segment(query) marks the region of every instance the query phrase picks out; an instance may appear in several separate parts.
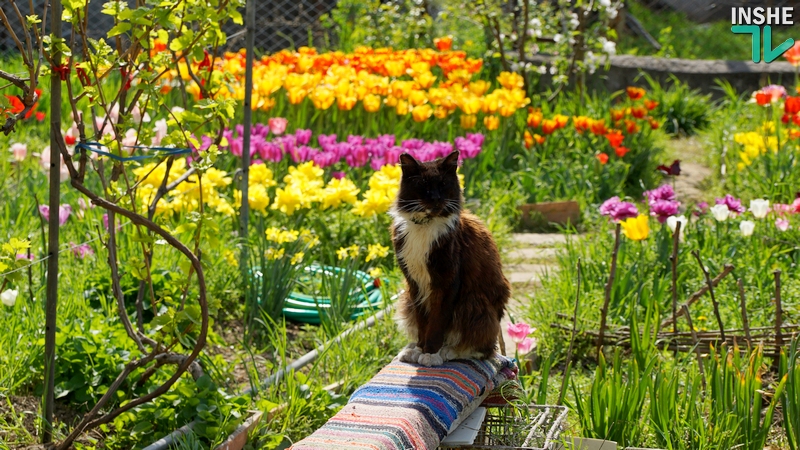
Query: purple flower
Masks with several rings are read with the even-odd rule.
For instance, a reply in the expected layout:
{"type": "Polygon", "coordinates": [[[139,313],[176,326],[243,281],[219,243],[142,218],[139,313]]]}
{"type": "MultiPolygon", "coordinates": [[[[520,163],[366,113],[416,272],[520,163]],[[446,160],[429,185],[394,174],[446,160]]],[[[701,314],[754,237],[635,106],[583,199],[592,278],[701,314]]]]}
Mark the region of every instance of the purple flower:
{"type": "Polygon", "coordinates": [[[696,205],[696,209],[693,214],[698,217],[707,214],[708,210],[709,210],[709,206],[707,202],[704,201],[696,205]]]}
{"type": "Polygon", "coordinates": [[[651,215],[656,216],[660,223],[664,223],[669,216],[677,215],[680,204],[681,203],[673,200],[656,200],[650,203],[651,215]]]}
{"type": "Polygon", "coordinates": [[[377,171],[381,169],[385,165],[385,160],[382,158],[372,158],[370,162],[370,167],[375,171],[377,171]]]}
{"type": "Polygon", "coordinates": [[[652,205],[652,203],[658,200],[663,200],[674,201],[676,198],[674,191],[671,185],[665,184],[655,189],[644,192],[644,196],[648,199],[648,203],[652,205]]]}
{"type": "Polygon", "coordinates": [[[320,134],[317,139],[320,146],[324,150],[327,146],[331,146],[336,144],[337,142],[337,136],[336,134],[326,135],[320,134]]]}
{"type": "Polygon", "coordinates": [[[468,138],[456,137],[455,140],[455,146],[459,151],[461,153],[461,157],[465,159],[471,159],[477,156],[481,151],[481,146],[474,141],[468,138]]]}
{"type": "MultiPolygon", "coordinates": [[[[68,204],[63,204],[59,206],[58,216],[59,220],[59,226],[63,226],[67,221],[72,212],[72,207],[68,204]]],[[[44,217],[45,220],[49,221],[50,211],[48,205],[40,205],[39,210],[40,214],[44,217]]]]}
{"type": "Polygon", "coordinates": [[[72,242],[70,242],[71,249],[74,255],[83,260],[86,256],[90,256],[95,254],[92,248],[86,243],[80,245],[76,245],[72,242]]]}
{"type": "Polygon", "coordinates": [[[620,199],[618,196],[614,196],[605,201],[599,208],[601,215],[606,216],[611,216],[616,208],[616,204],[620,203],[620,199]]]}
{"type": "Polygon", "coordinates": [[[723,204],[727,206],[730,211],[739,214],[745,212],[745,208],[742,204],[740,199],[737,199],[730,194],[726,194],[724,198],[716,198],[716,204],[723,204]]]}
{"type": "Polygon", "coordinates": [[[369,154],[366,148],[362,145],[356,145],[352,147],[351,152],[345,156],[345,160],[350,167],[360,167],[364,165],[368,162],[369,158],[369,154]]]}
{"type": "Polygon", "coordinates": [[[308,161],[312,158],[313,154],[317,152],[317,151],[307,146],[300,146],[293,148],[293,151],[287,152],[291,155],[292,159],[295,163],[300,163],[308,161]]]}
{"type": "Polygon", "coordinates": [[[365,139],[361,136],[348,135],[347,139],[347,143],[354,145],[362,145],[364,140],[365,139]]]}
{"type": "Polygon", "coordinates": [[[485,139],[484,135],[480,133],[469,133],[465,136],[476,145],[480,147],[481,147],[485,139]]]}
{"type": "Polygon", "coordinates": [[[327,152],[323,151],[314,154],[312,158],[315,164],[321,168],[325,168],[331,166],[337,162],[338,158],[336,154],[332,152],[327,152]]]}
{"type": "Polygon", "coordinates": [[[345,178],[346,175],[345,172],[341,171],[335,171],[331,173],[332,177],[337,179],[341,179],[345,178]]]}
{"type": "Polygon", "coordinates": [[[312,133],[310,129],[297,129],[295,132],[296,141],[298,145],[307,145],[310,141],[312,133]]]}
{"type": "Polygon", "coordinates": [[[109,229],[109,218],[107,213],[104,213],[102,217],[104,227],[107,232],[109,229]]]}

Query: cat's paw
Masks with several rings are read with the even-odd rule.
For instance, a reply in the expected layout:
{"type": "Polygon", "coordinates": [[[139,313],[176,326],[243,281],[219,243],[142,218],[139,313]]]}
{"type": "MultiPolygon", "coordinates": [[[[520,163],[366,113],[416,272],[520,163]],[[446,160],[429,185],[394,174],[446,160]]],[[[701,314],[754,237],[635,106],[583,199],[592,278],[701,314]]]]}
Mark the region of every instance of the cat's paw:
{"type": "Polygon", "coordinates": [[[422,349],[414,344],[412,344],[401,350],[397,357],[400,361],[408,363],[416,364],[419,358],[422,353],[422,349]]]}
{"type": "Polygon", "coordinates": [[[417,360],[418,364],[425,366],[431,367],[432,366],[436,366],[440,365],[444,363],[442,356],[438,353],[422,353],[417,360]]]}
{"type": "Polygon", "coordinates": [[[440,349],[439,354],[444,361],[450,361],[455,359],[459,359],[460,357],[459,353],[452,347],[445,345],[440,349]]]}

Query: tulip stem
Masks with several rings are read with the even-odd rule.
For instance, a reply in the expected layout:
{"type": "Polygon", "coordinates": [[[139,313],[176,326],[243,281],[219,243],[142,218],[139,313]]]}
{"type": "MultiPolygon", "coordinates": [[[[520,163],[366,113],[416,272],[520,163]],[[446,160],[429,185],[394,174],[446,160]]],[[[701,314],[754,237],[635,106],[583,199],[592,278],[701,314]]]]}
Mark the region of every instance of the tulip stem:
{"type": "Polygon", "coordinates": [[[608,280],[605,286],[604,301],[601,311],[601,319],[598,337],[596,345],[598,360],[602,349],[607,319],[608,310],[611,298],[611,292],[615,276],[617,264],[618,252],[620,243],[621,225],[618,221],[615,228],[615,236],[614,247],[612,253],[609,275],[608,280]]]}

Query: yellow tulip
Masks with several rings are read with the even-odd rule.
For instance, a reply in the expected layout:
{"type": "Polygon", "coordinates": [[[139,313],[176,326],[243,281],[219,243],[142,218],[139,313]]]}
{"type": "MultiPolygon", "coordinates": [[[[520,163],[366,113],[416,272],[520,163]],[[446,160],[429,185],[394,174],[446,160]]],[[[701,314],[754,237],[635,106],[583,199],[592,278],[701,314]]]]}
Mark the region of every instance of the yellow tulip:
{"type": "Polygon", "coordinates": [[[503,71],[498,75],[497,80],[505,89],[522,88],[524,85],[524,80],[522,76],[518,74],[511,72],[507,72],[503,71]]]}
{"type": "Polygon", "coordinates": [[[415,106],[412,111],[412,115],[413,119],[417,122],[423,122],[429,118],[433,113],[433,108],[429,105],[426,104],[424,105],[415,106]]]}
{"type": "Polygon", "coordinates": [[[495,116],[491,115],[488,115],[484,117],[484,125],[486,126],[487,130],[496,130],[499,126],[499,118],[495,116]]]}
{"type": "Polygon", "coordinates": [[[337,105],[339,110],[350,110],[354,107],[357,102],[357,98],[354,96],[350,96],[342,95],[337,97],[337,105]]]}
{"type": "Polygon", "coordinates": [[[289,99],[290,104],[296,105],[302,102],[307,94],[307,90],[300,88],[292,88],[287,91],[287,95],[289,99]]]}
{"type": "Polygon", "coordinates": [[[447,117],[448,113],[447,109],[441,106],[438,106],[434,111],[434,116],[439,119],[443,119],[447,117]]]}
{"type": "Polygon", "coordinates": [[[419,84],[420,88],[424,89],[428,89],[433,85],[436,80],[436,76],[429,72],[423,72],[415,77],[415,81],[419,84]]]}
{"type": "Polygon", "coordinates": [[[410,92],[410,93],[408,98],[411,104],[415,106],[419,106],[425,103],[427,103],[428,99],[426,93],[420,90],[414,90],[410,92]]]}
{"type": "Polygon", "coordinates": [[[368,94],[370,95],[365,96],[362,103],[363,103],[364,109],[368,112],[377,112],[380,108],[381,104],[381,100],[379,96],[372,94],[368,94]]]}
{"type": "Polygon", "coordinates": [[[315,89],[314,90],[311,95],[311,99],[316,109],[327,110],[333,103],[335,99],[333,90],[329,88],[320,86],[315,89]]]}
{"type": "Polygon", "coordinates": [[[407,115],[410,111],[409,105],[407,101],[405,100],[399,99],[401,100],[398,100],[395,108],[398,115],[407,115]]]}
{"type": "Polygon", "coordinates": [[[629,218],[621,222],[622,231],[625,236],[632,240],[640,241],[646,239],[649,234],[649,218],[646,214],[641,214],[635,218],[629,218]]]}
{"type": "Polygon", "coordinates": [[[475,126],[477,122],[477,118],[475,115],[471,115],[463,114],[460,118],[460,124],[463,129],[471,129],[475,126]]]}
{"type": "Polygon", "coordinates": [[[483,96],[488,90],[490,86],[490,82],[483,80],[477,80],[469,83],[469,89],[474,95],[479,96],[483,96]]]}

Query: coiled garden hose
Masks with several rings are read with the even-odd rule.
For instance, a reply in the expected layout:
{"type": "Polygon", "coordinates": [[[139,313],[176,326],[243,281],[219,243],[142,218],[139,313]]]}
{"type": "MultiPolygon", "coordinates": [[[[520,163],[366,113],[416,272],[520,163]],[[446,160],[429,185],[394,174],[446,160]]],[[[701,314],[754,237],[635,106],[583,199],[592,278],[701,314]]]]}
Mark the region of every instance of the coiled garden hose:
{"type": "MultiPolygon", "coordinates": [[[[321,324],[320,312],[331,307],[330,298],[303,294],[298,292],[291,292],[285,302],[282,315],[291,320],[304,323],[321,324]]],[[[355,271],[355,276],[359,285],[365,287],[352,290],[348,303],[352,306],[352,313],[349,319],[353,320],[382,306],[383,298],[379,283],[366,273],[362,271],[355,271]]],[[[311,276],[332,275],[343,273],[345,269],[337,267],[312,264],[306,267],[303,271],[311,276]]]]}

